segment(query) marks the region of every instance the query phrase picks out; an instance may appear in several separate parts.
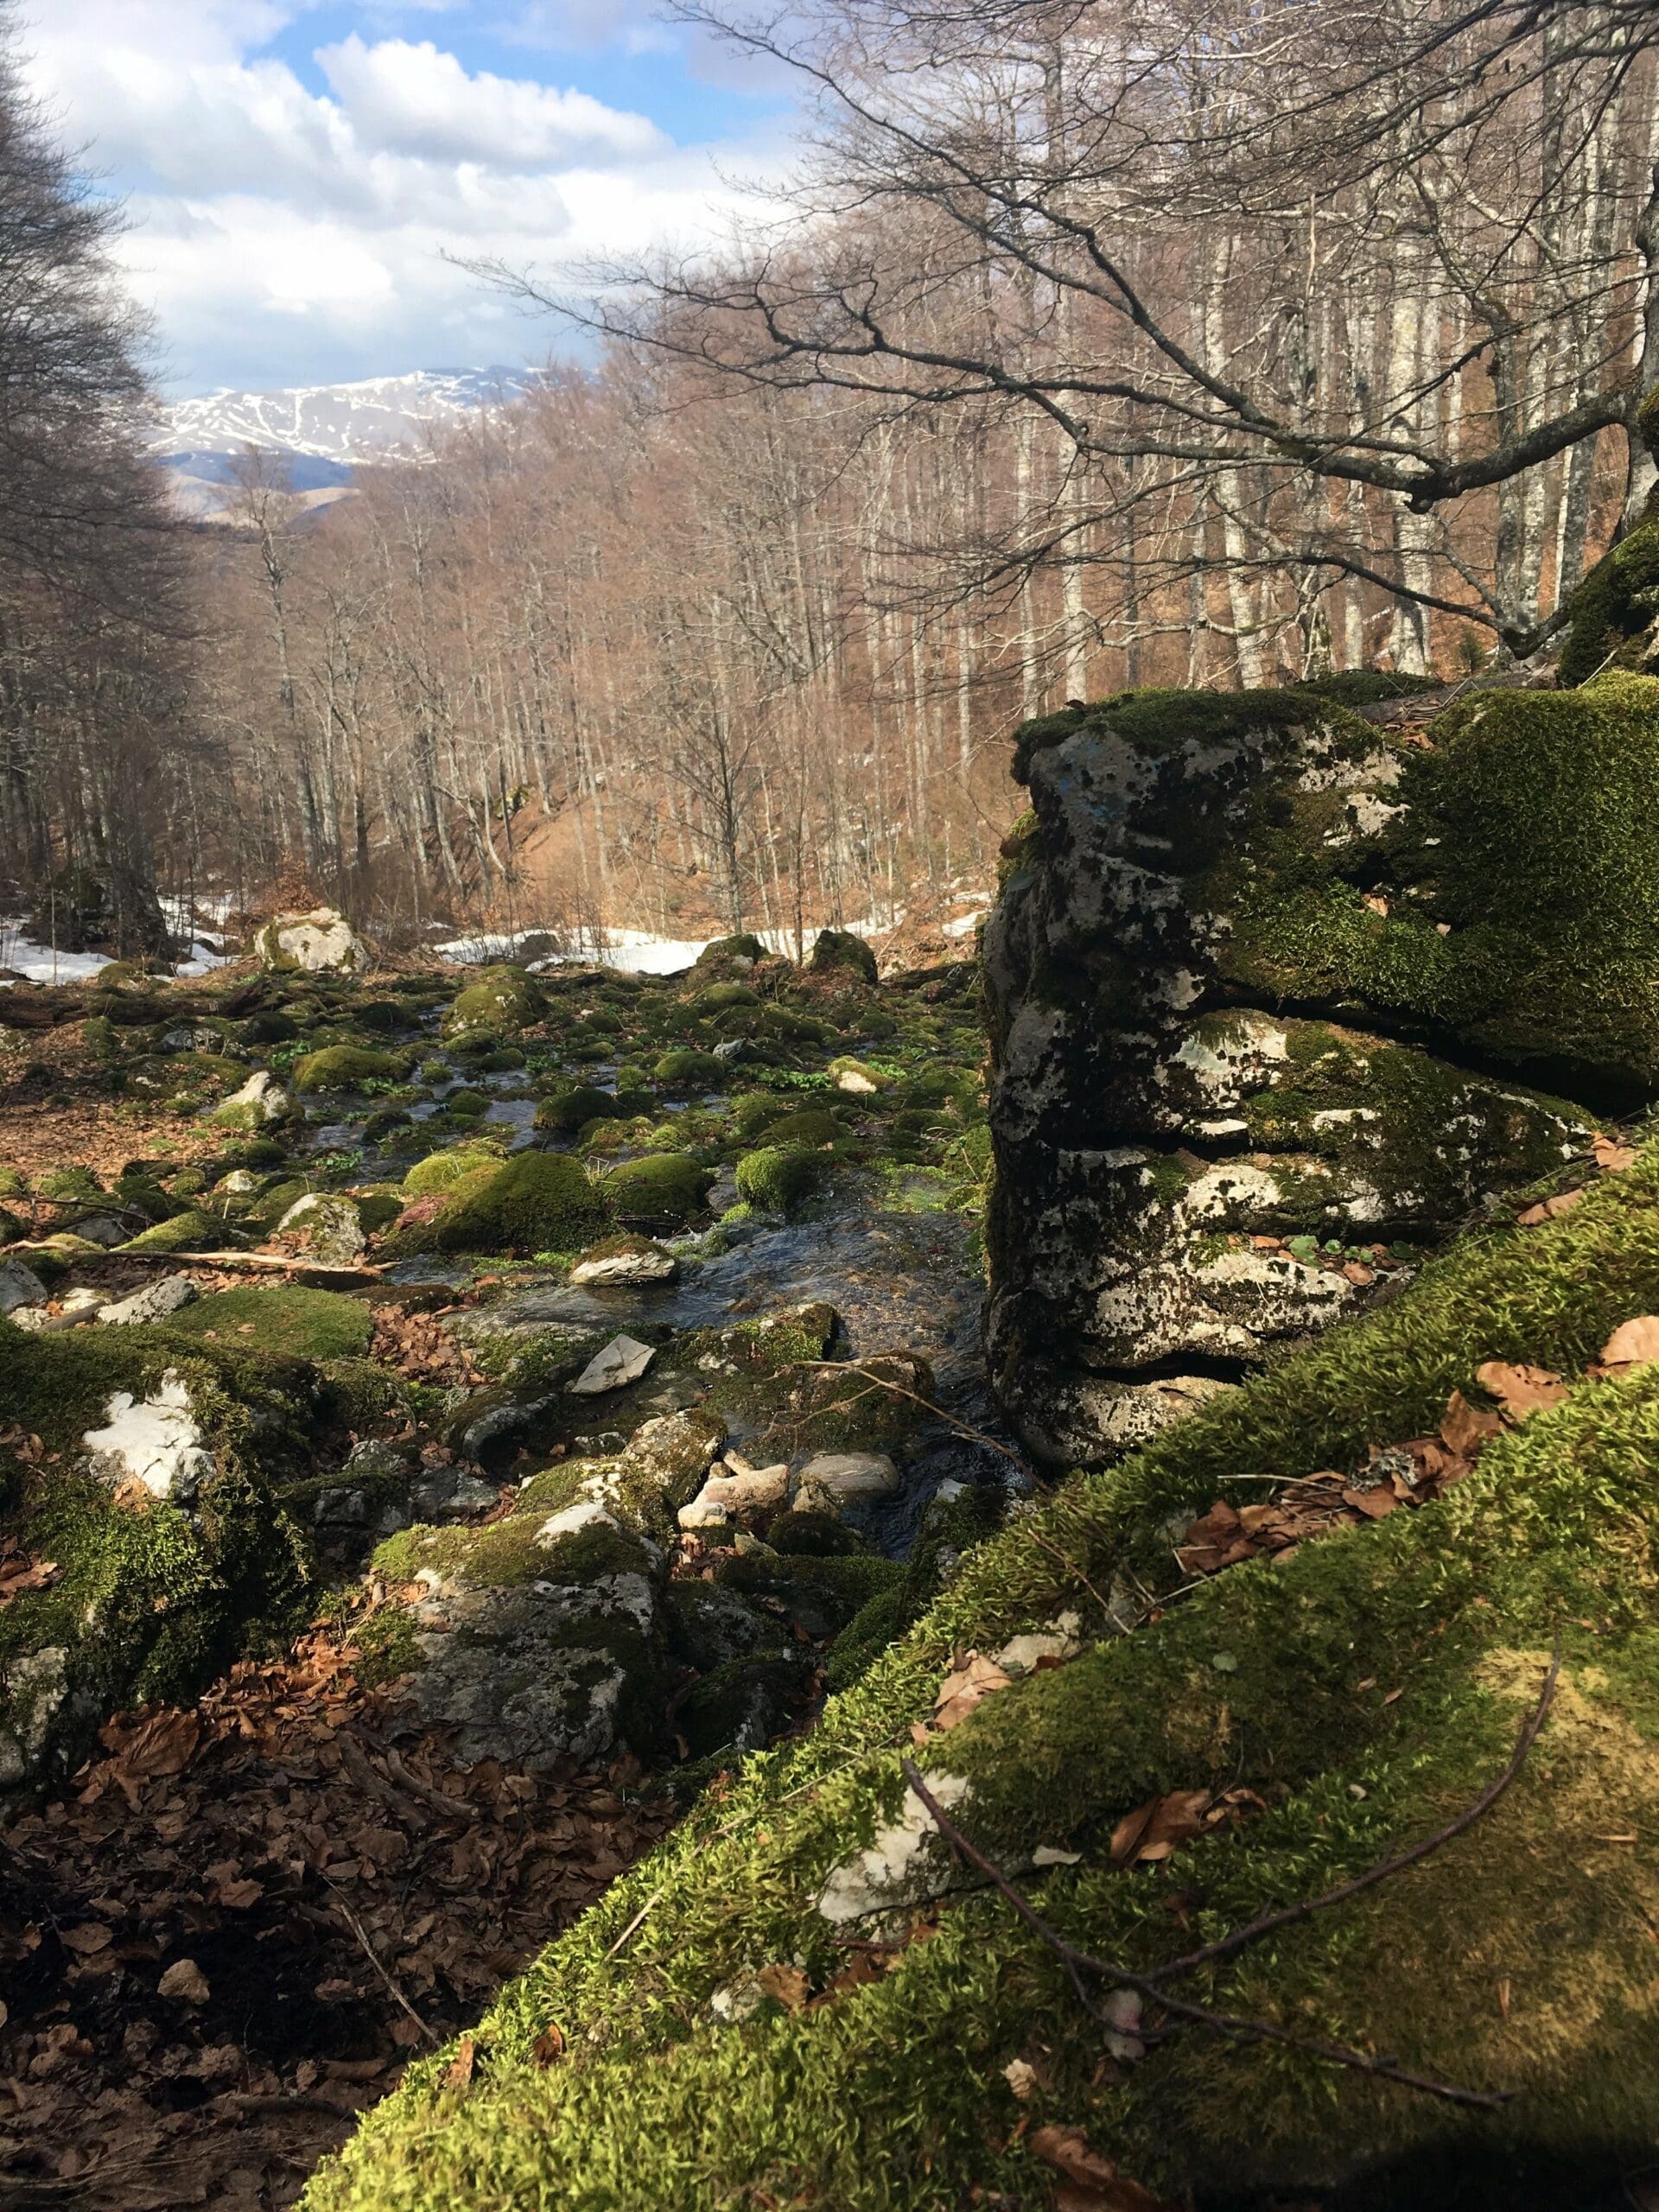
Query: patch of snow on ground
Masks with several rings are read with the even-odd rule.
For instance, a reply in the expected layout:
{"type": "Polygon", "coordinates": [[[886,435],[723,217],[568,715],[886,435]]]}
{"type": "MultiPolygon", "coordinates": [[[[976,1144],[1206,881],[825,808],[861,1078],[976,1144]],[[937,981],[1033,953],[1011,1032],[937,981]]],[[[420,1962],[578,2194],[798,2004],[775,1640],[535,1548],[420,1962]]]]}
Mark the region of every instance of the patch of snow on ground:
{"type": "MultiPolygon", "coordinates": [[[[117,957],[108,950],[76,953],[41,944],[27,936],[22,918],[0,918],[0,968],[36,983],[51,986],[73,983],[94,977],[117,957]]],[[[210,941],[193,936],[188,957],[179,962],[174,972],[187,978],[207,974],[236,957],[210,941]]],[[[178,901],[163,900],[169,927],[183,931],[186,919],[178,901]]],[[[0,976],[0,988],[10,988],[10,979],[0,976]]]]}
{"type": "MultiPolygon", "coordinates": [[[[715,937],[676,940],[635,929],[616,928],[606,931],[606,943],[563,952],[532,964],[537,968],[595,964],[636,975],[669,975],[690,967],[715,937]]],[[[437,955],[462,964],[481,964],[511,958],[524,939],[547,933],[533,926],[517,932],[486,932],[457,936],[432,946],[437,955]]],[[[903,909],[889,918],[868,918],[837,925],[866,938],[883,935],[905,919],[903,909]]],[[[752,931],[772,952],[794,956],[793,931],[761,929],[752,931]]],[[[820,925],[813,925],[806,932],[808,950],[820,925]]]]}

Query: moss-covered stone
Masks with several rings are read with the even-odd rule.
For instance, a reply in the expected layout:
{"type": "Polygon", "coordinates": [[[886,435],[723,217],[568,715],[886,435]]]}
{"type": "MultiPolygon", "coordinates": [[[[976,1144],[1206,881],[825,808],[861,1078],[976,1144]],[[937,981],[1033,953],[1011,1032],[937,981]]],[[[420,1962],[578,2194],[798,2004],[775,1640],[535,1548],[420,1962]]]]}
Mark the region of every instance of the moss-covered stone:
{"type": "Polygon", "coordinates": [[[660,1153],[620,1163],[607,1173],[601,1187],[620,1218],[650,1224],[688,1224],[702,1211],[713,1173],[683,1153],[660,1153]]]}
{"type": "Polygon", "coordinates": [[[170,1317],[165,1325],[169,1335],[197,1342],[214,1338],[247,1351],[316,1362],[361,1354],[368,1345],[372,1321],[365,1302],[328,1291],[288,1286],[262,1285],[220,1291],[204,1297],[170,1317]]]}
{"type": "Polygon", "coordinates": [[[616,1096],[593,1084],[577,1084],[563,1089],[538,1103],[535,1117],[536,1128],[564,1136],[574,1136],[592,1121],[615,1118],[626,1111],[616,1096]]]}
{"type": "Polygon", "coordinates": [[[450,1189],[467,1177],[499,1164],[499,1156],[491,1147],[467,1141],[447,1150],[429,1154],[410,1168],[404,1179],[403,1189],[411,1196],[421,1196],[450,1189]]]}
{"type": "Polygon", "coordinates": [[[533,978],[507,965],[491,966],[460,992],[442,1019],[441,1033],[446,1044],[456,1046],[470,1038],[484,1035],[494,1040],[519,1033],[540,1020],[545,1009],[543,996],[533,978]]]}
{"type": "Polygon", "coordinates": [[[400,1251],[448,1251],[534,1255],[541,1252],[578,1253],[612,1224],[612,1209],[601,1188],[591,1182],[580,1163],[566,1156],[532,1151],[518,1154],[499,1166],[476,1170],[453,1185],[446,1200],[442,1192],[435,1194],[437,1208],[429,1217],[410,1219],[407,1213],[388,1239],[390,1249],[400,1251]]]}
{"type": "Polygon", "coordinates": [[[809,969],[815,973],[848,973],[873,986],[879,980],[876,956],[866,941],[853,932],[837,929],[829,929],[819,931],[808,960],[809,969]]]}
{"type": "Polygon", "coordinates": [[[1569,602],[1571,624],[1559,664],[1558,680],[1563,687],[1580,685],[1607,669],[1624,669],[1650,675],[1659,672],[1659,518],[1649,516],[1609,550],[1575,588],[1569,602]]]}
{"type": "Polygon", "coordinates": [[[822,1182],[827,1163],[822,1153],[798,1146],[767,1146],[743,1154],[736,1163],[735,1174],[739,1192],[748,1203],[771,1211],[785,1212],[813,1192],[822,1182]]]}
{"type": "Polygon", "coordinates": [[[135,1251],[163,1253],[219,1250],[235,1241],[228,1224],[219,1216],[196,1211],[182,1211],[146,1228],[128,1240],[124,1249],[135,1251]]]}
{"type": "Polygon", "coordinates": [[[305,1055],[295,1065],[292,1085],[296,1093],[308,1094],[362,1089],[369,1085],[393,1084],[404,1077],[404,1063],[391,1055],[370,1048],[340,1043],[305,1055]]]}
{"type": "Polygon", "coordinates": [[[658,1057],[652,1070],[653,1077],[672,1096],[683,1096],[720,1087],[728,1077],[727,1065],[714,1055],[689,1047],[673,1047],[658,1057]]]}

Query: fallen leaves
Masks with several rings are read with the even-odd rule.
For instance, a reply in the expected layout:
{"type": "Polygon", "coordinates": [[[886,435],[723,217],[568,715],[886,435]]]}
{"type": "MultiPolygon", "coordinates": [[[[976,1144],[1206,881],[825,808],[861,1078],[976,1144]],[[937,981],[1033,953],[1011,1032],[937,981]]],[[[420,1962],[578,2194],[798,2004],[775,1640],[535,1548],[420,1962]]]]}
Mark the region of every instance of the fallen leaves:
{"type": "Polygon", "coordinates": [[[1560,1402],[1567,1394],[1567,1385],[1558,1373],[1535,1366],[1489,1360],[1476,1368],[1476,1379],[1484,1391],[1498,1401],[1506,1420],[1516,1426],[1535,1414],[1560,1402]]]}
{"type": "Polygon", "coordinates": [[[1523,1227],[1540,1226],[1567,1213],[1580,1203],[1586,1193],[1581,1188],[1573,1188],[1528,1207],[1516,1217],[1517,1225],[1523,1227]]]}
{"type": "Polygon", "coordinates": [[[1121,1820],[1113,1831],[1109,1847],[1112,1862],[1125,1868],[1160,1863],[1182,1845],[1210,1829],[1240,1820],[1247,1811],[1262,1809],[1262,1800],[1250,1789],[1235,1788],[1218,1792],[1206,1789],[1175,1790],[1154,1796],[1121,1820]]]}
{"type": "Polygon", "coordinates": [[[1055,2196],[1056,2212],[1173,2212],[1166,2201],[1137,2183],[1120,2175],[1115,2162],[1094,2150],[1080,2127],[1051,2125],[1033,2129],[1025,2141],[1033,2154],[1063,2177],[1055,2196]]]}
{"type": "Polygon", "coordinates": [[[935,1699],[931,1726],[936,1731],[948,1731],[967,1717],[985,1698],[1011,1686],[1014,1678],[990,1659],[976,1651],[963,1654],[941,1684],[935,1699]]]}
{"type": "Polygon", "coordinates": [[[1626,1371],[1632,1367],[1659,1360],[1659,1316],[1644,1315],[1628,1320],[1615,1330],[1602,1350],[1599,1359],[1604,1369],[1626,1371]]]}
{"type": "Polygon", "coordinates": [[[195,1960],[187,1957],[177,1961],[164,1971],[158,1984],[158,1992],[162,1997],[197,2005],[206,2005],[211,1993],[209,1984],[195,1960]]]}
{"type": "Polygon", "coordinates": [[[442,2075],[440,2086],[448,2090],[461,2090],[467,2087],[473,2080],[476,2068],[476,2043],[473,2036],[467,2035],[460,2038],[454,2056],[442,2075]]]}
{"type": "Polygon", "coordinates": [[[474,1363],[469,1352],[451,1337],[436,1315],[407,1312],[396,1305],[384,1304],[372,1309],[373,1329],[368,1356],[411,1380],[448,1387],[482,1385],[487,1379],[474,1363]]]}
{"type": "Polygon", "coordinates": [[[1599,1132],[1592,1141],[1592,1153],[1597,1166],[1604,1173],[1623,1173],[1634,1164],[1637,1154],[1635,1147],[1623,1144],[1599,1132]]]}
{"type": "Polygon", "coordinates": [[[27,1592],[48,1588],[60,1578],[61,1571],[57,1563],[30,1554],[12,1534],[0,1534],[0,1607],[27,1592]]]}
{"type": "Polygon", "coordinates": [[[756,1985],[764,1994],[771,1998],[786,2011],[792,2012],[801,2011],[807,2002],[810,1986],[806,1974],[798,1966],[778,1963],[763,1967],[755,1977],[756,1985]]]}

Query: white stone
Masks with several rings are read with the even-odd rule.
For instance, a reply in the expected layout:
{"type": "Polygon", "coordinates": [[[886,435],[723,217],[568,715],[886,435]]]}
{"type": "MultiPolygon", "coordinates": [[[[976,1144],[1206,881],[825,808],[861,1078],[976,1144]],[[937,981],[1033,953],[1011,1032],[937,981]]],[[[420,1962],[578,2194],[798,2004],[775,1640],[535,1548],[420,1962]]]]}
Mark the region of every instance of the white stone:
{"type": "Polygon", "coordinates": [[[98,1317],[102,1324],[116,1325],[140,1325],[160,1321],[195,1300],[200,1295],[197,1285],[187,1275],[174,1274],[162,1276],[120,1301],[104,1306],[98,1317]]]}
{"type": "Polygon", "coordinates": [[[1004,1669],[1031,1672],[1039,1659],[1047,1658],[1063,1662],[1074,1657],[1081,1648],[1081,1618],[1077,1612],[1069,1611],[1058,1617],[1046,1629],[1019,1634],[1009,1640],[995,1656],[995,1662],[1004,1669]]]}
{"type": "Polygon", "coordinates": [[[46,1287],[34,1271],[20,1261],[0,1261],[0,1315],[15,1315],[21,1308],[44,1307],[48,1298],[46,1287]]]}
{"type": "Polygon", "coordinates": [[[833,1510],[839,1506],[889,1496],[899,1487],[899,1475],[893,1460],[885,1454],[865,1452],[827,1452],[816,1455],[802,1467],[796,1479],[796,1503],[822,1502],[833,1510]]]}
{"type": "Polygon", "coordinates": [[[111,1483],[136,1478],[157,1499],[188,1499],[215,1466],[192,1410],[186,1381],[175,1369],[166,1370],[154,1395],[138,1402],[129,1391],[114,1394],[105,1408],[106,1426],[82,1435],[95,1473],[111,1483]]]}
{"type": "MultiPolygon", "coordinates": [[[[878,1828],[870,1847],[832,1871],[821,1893],[817,1909],[831,1924],[842,1925],[917,1899],[914,1894],[918,1859],[925,1853],[950,1857],[930,1811],[907,1784],[899,1821],[878,1828]]],[[[931,1796],[949,1813],[969,1793],[966,1777],[930,1772],[922,1778],[931,1796]]]]}
{"type": "Polygon", "coordinates": [[[700,1494],[705,1498],[727,1507],[741,1510],[763,1510],[782,1504],[788,1490],[789,1471],[786,1462],[762,1469],[747,1468],[740,1472],[723,1473],[712,1471],[700,1494]]]}
{"type": "Polygon", "coordinates": [[[849,1069],[842,1071],[836,1077],[837,1088],[843,1092],[856,1095],[874,1095],[880,1088],[877,1084],[858,1071],[849,1069]]]}
{"type": "Polygon", "coordinates": [[[355,971],[368,965],[368,949],[338,910],[325,906],[305,912],[288,912],[275,916],[257,932],[253,948],[267,968],[284,964],[284,957],[308,972],[344,969],[355,971]]]}
{"type": "Polygon", "coordinates": [[[579,1262],[571,1268],[569,1281],[574,1286],[669,1282],[677,1275],[678,1263],[672,1254],[654,1247],[643,1250],[632,1250],[579,1262]]]}
{"type": "Polygon", "coordinates": [[[60,1310],[64,1315],[74,1319],[85,1319],[99,1311],[104,1304],[103,1294],[89,1287],[82,1286],[68,1290],[60,1301],[60,1310]]]}
{"type": "MultiPolygon", "coordinates": [[[[242,1119],[271,1124],[284,1119],[290,1110],[290,1098],[282,1085],[269,1071],[257,1071],[236,1090],[213,1109],[213,1118],[222,1117],[228,1121],[242,1119]],[[232,1109],[248,1109],[245,1116],[232,1115],[232,1109]]],[[[224,1187],[230,1187],[227,1178],[224,1187]]]]}
{"type": "Polygon", "coordinates": [[[694,1530],[700,1528],[727,1525],[730,1518],[730,1510],[726,1503],[709,1497],[706,1488],[696,1497],[677,1510],[676,1521],[683,1530],[694,1530]]]}
{"type": "Polygon", "coordinates": [[[624,1388],[643,1376],[655,1357],[655,1349],[624,1335],[617,1336],[591,1359],[581,1375],[567,1387],[571,1394],[582,1395],[600,1395],[624,1388]]]}

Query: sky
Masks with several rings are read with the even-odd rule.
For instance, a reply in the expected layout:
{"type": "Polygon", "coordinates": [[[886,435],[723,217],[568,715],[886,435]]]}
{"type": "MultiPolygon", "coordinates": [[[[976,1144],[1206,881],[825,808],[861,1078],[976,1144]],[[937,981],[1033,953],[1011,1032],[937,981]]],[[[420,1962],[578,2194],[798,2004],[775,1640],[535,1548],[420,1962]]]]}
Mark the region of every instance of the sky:
{"type": "Polygon", "coordinates": [[[419,369],[537,363],[570,342],[445,261],[444,255],[496,257],[567,285],[582,264],[662,245],[692,249],[753,218],[752,190],[781,176],[790,157],[788,88],[655,14],[654,0],[17,0],[17,39],[25,80],[99,188],[122,201],[129,225],[117,254],[132,292],[155,321],[156,381],[168,397],[340,382],[419,369]]]}

